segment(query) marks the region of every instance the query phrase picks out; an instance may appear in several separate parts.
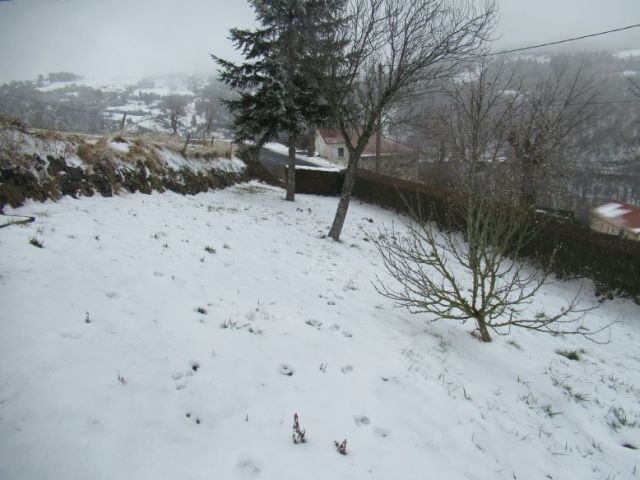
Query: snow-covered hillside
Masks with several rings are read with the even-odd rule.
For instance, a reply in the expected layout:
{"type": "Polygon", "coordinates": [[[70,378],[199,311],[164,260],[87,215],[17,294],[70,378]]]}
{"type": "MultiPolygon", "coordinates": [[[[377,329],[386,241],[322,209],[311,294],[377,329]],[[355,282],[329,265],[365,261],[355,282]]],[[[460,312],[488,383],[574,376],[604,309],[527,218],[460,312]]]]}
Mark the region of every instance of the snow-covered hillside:
{"type": "MultiPolygon", "coordinates": [[[[0,478],[5,479],[415,479],[640,479],[640,428],[640,306],[625,300],[608,301],[586,319],[594,328],[615,321],[608,344],[600,345],[575,337],[551,337],[519,330],[484,345],[469,334],[473,327],[410,314],[378,295],[371,284],[376,275],[388,278],[366,234],[400,220],[390,212],[354,202],[341,243],[324,239],[337,199],[299,195],[295,203],[283,201],[283,191],[253,183],[193,196],[161,194],[63,199],[57,203],[31,203],[13,212],[37,216],[37,223],[0,229],[0,478]],[[308,442],[295,445],[292,440],[293,413],[298,413],[308,442]],[[340,455],[332,442],[347,439],[347,456],[340,455]],[[43,243],[43,249],[29,243],[33,238],[43,243]]],[[[589,281],[558,282],[542,291],[531,311],[555,308],[583,287],[589,304],[594,299],[589,281]]]]}

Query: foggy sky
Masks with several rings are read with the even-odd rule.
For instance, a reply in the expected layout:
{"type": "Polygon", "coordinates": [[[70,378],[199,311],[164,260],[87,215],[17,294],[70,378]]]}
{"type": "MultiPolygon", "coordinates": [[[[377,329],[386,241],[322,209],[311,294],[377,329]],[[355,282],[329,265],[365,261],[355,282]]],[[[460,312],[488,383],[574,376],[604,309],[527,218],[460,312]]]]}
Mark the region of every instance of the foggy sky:
{"type": "MultiPolygon", "coordinates": [[[[138,79],[145,75],[173,73],[215,73],[215,65],[209,57],[211,53],[230,59],[239,59],[227,37],[229,27],[251,27],[254,21],[252,11],[245,0],[0,0],[0,82],[29,79],[55,71],[71,71],[92,79],[109,80],[121,78],[138,79]]],[[[640,0],[499,0],[501,18],[496,33],[499,38],[493,47],[497,50],[527,46],[624,26],[640,22],[640,0]]],[[[640,28],[624,33],[613,34],[596,41],[575,42],[571,47],[580,49],[627,48],[640,48],[640,28]]]]}

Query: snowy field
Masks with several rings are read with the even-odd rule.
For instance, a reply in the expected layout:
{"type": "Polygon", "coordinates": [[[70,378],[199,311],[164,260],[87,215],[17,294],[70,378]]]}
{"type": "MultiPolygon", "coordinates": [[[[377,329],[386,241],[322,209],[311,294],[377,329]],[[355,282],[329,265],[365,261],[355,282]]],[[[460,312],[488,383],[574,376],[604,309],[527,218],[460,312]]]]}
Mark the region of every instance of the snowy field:
{"type": "MultiPolygon", "coordinates": [[[[473,327],[409,314],[376,293],[371,283],[376,274],[387,278],[367,233],[400,220],[390,212],[353,202],[341,243],[324,238],[338,200],[299,194],[295,203],[284,202],[282,190],[250,184],[193,196],[168,193],[32,203],[13,212],[38,216],[37,223],[0,229],[0,479],[309,479],[640,479],[640,430],[640,306],[625,300],[608,301],[586,319],[594,328],[614,321],[610,343],[602,346],[577,337],[551,337],[519,330],[484,345],[470,335],[473,327]],[[298,412],[308,443],[292,443],[293,413],[298,412]],[[339,455],[333,443],[347,439],[347,456],[339,455]],[[571,360],[557,352],[575,352],[580,360],[571,360]],[[29,243],[37,237],[44,249],[29,243]]],[[[589,304],[594,299],[589,281],[560,282],[542,291],[530,311],[552,310],[583,287],[589,304]]]]}

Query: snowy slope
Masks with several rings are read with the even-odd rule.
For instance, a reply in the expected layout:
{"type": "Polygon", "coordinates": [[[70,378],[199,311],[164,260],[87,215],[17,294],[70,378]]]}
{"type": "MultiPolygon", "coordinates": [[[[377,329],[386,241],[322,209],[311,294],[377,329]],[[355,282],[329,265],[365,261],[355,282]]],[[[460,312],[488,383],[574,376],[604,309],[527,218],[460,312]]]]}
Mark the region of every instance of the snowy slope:
{"type": "MultiPolygon", "coordinates": [[[[353,202],[342,243],[324,239],[337,199],[299,195],[295,203],[284,202],[282,190],[251,184],[193,196],[159,194],[73,200],[66,197],[57,203],[29,204],[15,212],[38,215],[36,224],[0,229],[0,479],[427,479],[638,479],[639,452],[621,445],[640,445],[640,307],[624,299],[607,302],[588,319],[593,327],[615,321],[610,344],[598,345],[582,339],[545,336],[519,331],[484,345],[469,334],[473,327],[411,315],[379,296],[370,283],[376,274],[387,278],[365,233],[399,220],[393,213],[353,202]],[[291,438],[292,418],[297,411],[309,443],[294,445],[291,438]],[[571,361],[555,351],[584,349],[580,361],[571,361]],[[332,443],[347,438],[347,456],[338,455],[332,443]],[[28,242],[33,236],[45,243],[41,250],[28,242]]],[[[590,295],[593,289],[587,281],[560,282],[542,291],[532,310],[553,309],[583,286],[590,295]]]]}

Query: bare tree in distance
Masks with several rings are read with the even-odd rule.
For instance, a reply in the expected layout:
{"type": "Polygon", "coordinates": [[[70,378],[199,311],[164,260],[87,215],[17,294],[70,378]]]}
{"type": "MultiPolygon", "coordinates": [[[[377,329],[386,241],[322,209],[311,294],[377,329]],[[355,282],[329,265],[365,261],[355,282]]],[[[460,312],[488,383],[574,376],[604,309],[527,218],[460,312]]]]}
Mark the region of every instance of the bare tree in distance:
{"type": "Polygon", "coordinates": [[[535,207],[542,186],[547,179],[550,172],[555,169],[555,174],[561,174],[562,156],[574,133],[597,115],[598,111],[593,101],[597,98],[599,86],[593,74],[589,73],[584,63],[574,66],[567,61],[560,61],[552,66],[547,77],[531,85],[526,85],[518,99],[508,130],[507,139],[515,157],[515,165],[519,179],[519,202],[530,209],[535,207]]]}
{"type": "Polygon", "coordinates": [[[499,202],[481,193],[470,193],[452,208],[442,228],[421,218],[419,212],[412,212],[412,221],[407,221],[405,232],[393,228],[380,230],[377,237],[370,237],[381,256],[385,267],[395,280],[393,285],[378,278],[376,285],[378,292],[405,307],[412,313],[429,313],[439,320],[475,321],[479,339],[485,342],[492,341],[490,330],[499,334],[508,334],[511,328],[521,328],[551,334],[581,335],[597,342],[595,335],[607,327],[589,331],[583,323],[585,315],[596,306],[582,306],[580,291],[557,311],[549,313],[540,308],[534,313],[527,311],[543,287],[549,283],[549,269],[536,267],[525,260],[523,253],[536,233],[534,224],[526,222],[527,211],[499,202]]]}
{"type": "Polygon", "coordinates": [[[175,94],[171,94],[163,98],[160,103],[160,107],[163,113],[163,115],[160,120],[166,127],[170,128],[173,134],[177,134],[179,128],[182,124],[183,119],[186,115],[189,101],[189,97],[175,94]]]}
{"type": "Polygon", "coordinates": [[[640,80],[636,80],[630,77],[626,77],[629,83],[629,89],[633,95],[640,98],[640,80]]]}
{"type": "Polygon", "coordinates": [[[352,0],[343,16],[349,20],[337,31],[335,43],[346,45],[342,55],[337,55],[326,65],[330,78],[325,89],[325,94],[332,110],[335,124],[344,137],[349,157],[340,199],[329,236],[335,240],[339,239],[346,217],[359,159],[369,140],[378,127],[379,119],[388,113],[393,106],[416,97],[433,80],[448,75],[470,56],[479,52],[489,39],[496,20],[496,5],[494,0],[485,0],[479,8],[471,0],[352,0]]]}
{"type": "Polygon", "coordinates": [[[440,142],[454,163],[461,166],[460,187],[465,190],[476,192],[480,190],[487,192],[492,191],[494,196],[500,193],[500,197],[505,201],[513,195],[504,177],[497,174],[497,169],[505,163],[506,132],[517,112],[518,102],[522,89],[522,83],[516,76],[516,71],[504,62],[496,60],[489,60],[485,57],[468,65],[468,71],[451,79],[442,86],[446,100],[445,105],[434,112],[428,112],[424,115],[430,116],[429,127],[437,133],[440,142]]]}
{"type": "Polygon", "coordinates": [[[196,113],[204,118],[204,123],[200,126],[206,138],[210,135],[216,123],[224,120],[227,114],[226,109],[222,103],[222,85],[212,78],[209,82],[197,90],[195,106],[196,113]]]}

